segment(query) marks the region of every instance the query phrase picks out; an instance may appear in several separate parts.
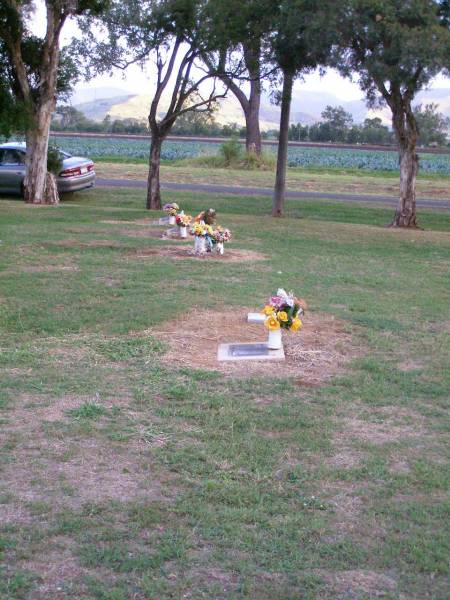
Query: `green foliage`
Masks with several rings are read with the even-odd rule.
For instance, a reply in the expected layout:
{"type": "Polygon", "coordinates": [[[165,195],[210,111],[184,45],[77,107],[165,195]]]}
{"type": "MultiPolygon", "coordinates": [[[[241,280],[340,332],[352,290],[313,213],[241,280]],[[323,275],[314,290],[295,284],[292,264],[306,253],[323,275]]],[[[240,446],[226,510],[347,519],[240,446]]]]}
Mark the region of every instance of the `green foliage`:
{"type": "Polygon", "coordinates": [[[438,111],[438,105],[433,103],[427,104],[424,107],[420,104],[414,108],[414,115],[417,123],[419,134],[419,144],[426,146],[432,144],[443,146],[446,144],[448,131],[450,130],[450,118],[446,118],[443,114],[438,111]]]}
{"type": "Polygon", "coordinates": [[[399,103],[401,98],[409,104],[418,90],[422,88],[443,69],[449,67],[450,45],[450,31],[442,17],[442,10],[449,11],[445,1],[435,2],[421,0],[411,3],[406,3],[399,0],[385,0],[375,3],[370,0],[349,0],[339,3],[339,12],[340,47],[337,51],[335,63],[342,73],[349,76],[358,73],[360,86],[365,92],[370,103],[375,104],[381,100],[387,102],[391,108],[399,103]]]}
{"type": "Polygon", "coordinates": [[[220,145],[219,152],[224,160],[226,166],[230,166],[235,163],[241,158],[242,154],[242,147],[238,139],[234,138],[220,145]]]}
{"type": "Polygon", "coordinates": [[[143,336],[145,337],[116,338],[99,342],[95,344],[94,348],[96,351],[112,361],[120,361],[141,358],[148,358],[162,352],[163,346],[160,341],[150,336],[143,336]]]}
{"type": "Polygon", "coordinates": [[[62,169],[63,160],[58,147],[54,145],[49,145],[47,155],[47,171],[53,174],[57,176],[62,169]]]}
{"type": "Polygon", "coordinates": [[[12,572],[9,570],[7,571],[0,567],[0,591],[1,597],[10,600],[26,600],[32,588],[33,581],[37,578],[28,572],[19,570],[12,572]]]}
{"type": "Polygon", "coordinates": [[[352,143],[382,144],[386,145],[392,143],[392,135],[387,126],[383,125],[381,119],[377,117],[373,118],[366,118],[362,125],[357,125],[353,124],[351,114],[343,111],[342,107],[327,107],[330,111],[324,121],[316,123],[310,126],[303,126],[299,123],[295,125],[291,125],[289,129],[289,139],[297,141],[331,142],[352,143]],[[332,117],[334,112],[336,118],[332,117]]]}
{"type": "Polygon", "coordinates": [[[96,402],[87,402],[76,408],[72,409],[67,412],[72,417],[77,420],[82,420],[86,419],[91,420],[95,420],[102,416],[106,415],[108,413],[107,409],[103,406],[96,402]]]}
{"type": "Polygon", "coordinates": [[[327,0],[282,0],[279,4],[279,11],[272,23],[272,29],[270,37],[271,60],[284,73],[290,73],[294,76],[312,70],[327,62],[332,44],[335,40],[334,18],[336,13],[334,3],[327,0]]]}

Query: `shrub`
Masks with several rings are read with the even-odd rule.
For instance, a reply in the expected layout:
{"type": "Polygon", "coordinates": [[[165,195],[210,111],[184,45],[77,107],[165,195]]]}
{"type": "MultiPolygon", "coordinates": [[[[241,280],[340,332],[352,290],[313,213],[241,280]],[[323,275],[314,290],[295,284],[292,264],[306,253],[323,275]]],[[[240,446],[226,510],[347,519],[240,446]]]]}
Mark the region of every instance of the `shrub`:
{"type": "Polygon", "coordinates": [[[242,148],[240,143],[237,138],[233,138],[228,141],[220,145],[219,151],[220,155],[224,158],[225,166],[230,166],[234,163],[238,162],[241,157],[242,153],[242,148]]]}

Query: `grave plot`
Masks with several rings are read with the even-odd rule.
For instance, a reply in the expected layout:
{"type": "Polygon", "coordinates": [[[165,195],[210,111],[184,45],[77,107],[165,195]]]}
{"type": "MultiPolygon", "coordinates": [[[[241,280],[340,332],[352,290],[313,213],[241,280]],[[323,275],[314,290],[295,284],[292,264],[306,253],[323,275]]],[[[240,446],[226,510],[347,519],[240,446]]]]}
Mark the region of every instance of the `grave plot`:
{"type": "Polygon", "coordinates": [[[276,377],[294,377],[299,385],[320,385],[341,371],[347,362],[362,353],[361,348],[354,344],[347,324],[329,315],[310,311],[304,319],[304,326],[295,336],[288,333],[283,336],[285,360],[273,364],[265,360],[229,360],[221,362],[217,361],[217,352],[220,344],[265,344],[267,340],[267,331],[262,324],[247,324],[247,314],[252,311],[247,307],[235,307],[225,310],[204,310],[199,321],[199,311],[195,310],[151,330],[152,335],[156,335],[168,345],[166,360],[193,368],[214,370],[237,377],[247,377],[252,375],[276,377]]]}
{"type": "Polygon", "coordinates": [[[238,263],[250,261],[257,261],[266,260],[267,257],[263,254],[255,251],[239,249],[235,249],[227,250],[226,254],[220,255],[214,252],[201,255],[194,255],[191,248],[186,248],[178,246],[166,245],[155,247],[138,249],[128,256],[131,258],[143,259],[157,257],[168,257],[176,260],[191,259],[208,261],[213,262],[221,262],[238,263]]]}

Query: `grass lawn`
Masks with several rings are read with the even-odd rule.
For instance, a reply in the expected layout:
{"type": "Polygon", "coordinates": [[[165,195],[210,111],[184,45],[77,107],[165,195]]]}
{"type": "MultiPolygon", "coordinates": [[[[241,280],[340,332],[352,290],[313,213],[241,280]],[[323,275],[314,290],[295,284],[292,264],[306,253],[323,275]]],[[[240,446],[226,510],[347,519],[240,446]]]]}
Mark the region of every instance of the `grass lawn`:
{"type": "MultiPolygon", "coordinates": [[[[399,193],[399,177],[397,173],[384,172],[380,173],[359,171],[330,170],[287,168],[286,188],[291,191],[360,194],[384,195],[396,197],[399,193]]],[[[273,188],[276,173],[272,170],[252,170],[217,168],[208,168],[196,165],[195,160],[162,165],[161,176],[164,182],[227,185],[250,187],[273,188]]],[[[142,163],[115,163],[100,161],[95,166],[98,177],[133,179],[146,180],[148,173],[148,165],[142,163]]],[[[449,199],[450,178],[434,175],[420,175],[417,182],[417,198],[449,199]]]]}
{"type": "MultiPolygon", "coordinates": [[[[79,194],[57,208],[26,206],[19,200],[1,199],[0,234],[0,424],[0,599],[102,600],[217,599],[300,600],[447,599],[448,520],[446,443],[449,370],[448,272],[450,213],[420,212],[421,231],[395,231],[383,227],[392,218],[392,209],[327,202],[288,201],[286,219],[268,219],[270,199],[166,193],[191,213],[211,205],[218,209],[220,223],[234,231],[230,249],[253,252],[259,261],[178,260],[163,252],[171,243],[146,235],[143,191],[99,189],[79,194]],[[256,310],[281,285],[300,294],[309,304],[303,335],[315,335],[315,325],[333,319],[351,351],[338,370],[331,359],[313,381],[303,377],[301,363],[291,374],[274,363],[259,372],[223,372],[216,368],[194,368],[169,345],[166,330],[188,322],[204,324],[203,350],[214,356],[217,347],[208,340],[208,326],[215,313],[227,314],[232,329],[249,306],[256,310]]],[[[328,337],[321,337],[321,354],[327,355],[328,337]]]]}

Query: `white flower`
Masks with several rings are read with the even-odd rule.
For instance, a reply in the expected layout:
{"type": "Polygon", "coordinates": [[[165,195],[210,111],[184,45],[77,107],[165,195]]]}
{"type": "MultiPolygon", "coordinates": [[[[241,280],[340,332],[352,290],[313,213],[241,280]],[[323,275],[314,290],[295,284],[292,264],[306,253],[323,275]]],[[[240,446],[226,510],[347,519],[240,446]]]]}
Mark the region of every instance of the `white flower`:
{"type": "Polygon", "coordinates": [[[292,292],[288,295],[286,292],[283,288],[279,288],[277,291],[277,296],[281,298],[285,304],[291,307],[294,305],[294,298],[292,292]]]}

